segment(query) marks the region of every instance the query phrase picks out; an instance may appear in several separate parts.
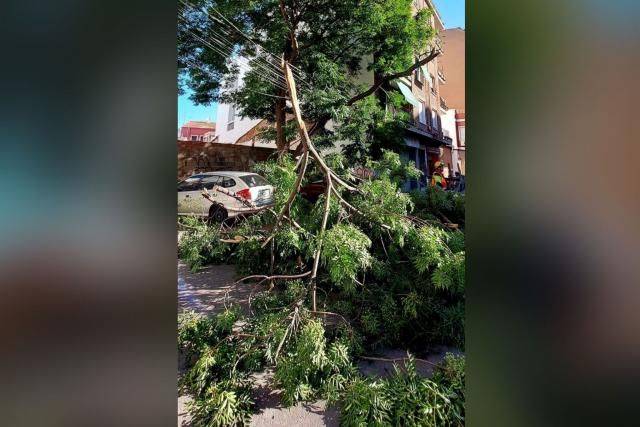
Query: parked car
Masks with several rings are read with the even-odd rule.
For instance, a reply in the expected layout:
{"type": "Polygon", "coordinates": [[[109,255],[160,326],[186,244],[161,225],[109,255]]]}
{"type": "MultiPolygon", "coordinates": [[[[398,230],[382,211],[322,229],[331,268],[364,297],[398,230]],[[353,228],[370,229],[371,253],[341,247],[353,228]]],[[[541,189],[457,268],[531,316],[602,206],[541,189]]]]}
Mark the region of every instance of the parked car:
{"type": "Polygon", "coordinates": [[[319,180],[310,183],[301,187],[299,192],[302,197],[312,202],[316,202],[321,194],[325,192],[326,188],[326,184],[324,180],[319,180]]]}
{"type": "Polygon", "coordinates": [[[232,218],[244,212],[251,213],[252,210],[239,200],[221,191],[217,191],[213,188],[217,186],[246,200],[258,208],[273,204],[274,198],[274,189],[262,176],[247,172],[222,171],[218,172],[209,172],[196,174],[178,183],[178,215],[193,215],[207,218],[216,222],[221,222],[228,218],[232,218]],[[203,197],[202,192],[206,188],[215,203],[203,197]]]}

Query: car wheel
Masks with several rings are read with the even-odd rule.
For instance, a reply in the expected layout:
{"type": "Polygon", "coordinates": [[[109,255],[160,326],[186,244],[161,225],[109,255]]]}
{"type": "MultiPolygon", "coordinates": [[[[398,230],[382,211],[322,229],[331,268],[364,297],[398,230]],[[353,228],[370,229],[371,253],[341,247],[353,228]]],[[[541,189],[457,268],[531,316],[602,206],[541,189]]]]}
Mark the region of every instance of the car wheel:
{"type": "Polygon", "coordinates": [[[228,211],[221,206],[219,206],[213,205],[210,209],[209,216],[209,220],[212,222],[216,223],[220,223],[227,219],[228,215],[228,211]]]}

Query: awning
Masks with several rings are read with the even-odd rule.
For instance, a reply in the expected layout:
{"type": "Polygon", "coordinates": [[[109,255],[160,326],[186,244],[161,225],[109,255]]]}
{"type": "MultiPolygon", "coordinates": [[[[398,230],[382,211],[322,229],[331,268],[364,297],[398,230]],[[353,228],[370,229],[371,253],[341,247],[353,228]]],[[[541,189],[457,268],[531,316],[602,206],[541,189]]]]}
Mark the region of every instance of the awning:
{"type": "Polygon", "coordinates": [[[420,137],[424,137],[420,141],[428,145],[440,147],[438,146],[446,146],[451,147],[451,142],[443,139],[439,139],[436,135],[429,133],[410,124],[408,124],[406,128],[407,131],[412,134],[420,137]]]}
{"type": "Polygon", "coordinates": [[[401,80],[398,84],[398,86],[407,101],[408,102],[416,107],[419,107],[420,105],[419,101],[415,98],[411,91],[410,87],[406,86],[401,80]]]}

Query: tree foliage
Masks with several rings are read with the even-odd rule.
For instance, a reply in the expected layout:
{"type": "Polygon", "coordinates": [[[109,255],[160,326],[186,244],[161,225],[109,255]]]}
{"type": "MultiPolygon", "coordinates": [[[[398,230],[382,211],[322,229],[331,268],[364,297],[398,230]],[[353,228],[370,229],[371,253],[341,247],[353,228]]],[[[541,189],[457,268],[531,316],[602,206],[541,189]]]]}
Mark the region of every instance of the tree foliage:
{"type": "Polygon", "coordinates": [[[464,425],[464,408],[459,406],[460,386],[464,389],[464,375],[453,370],[461,367],[457,359],[448,358],[444,369],[451,372],[450,376],[444,375],[437,380],[432,380],[419,377],[416,371],[415,359],[410,355],[402,368],[395,364],[393,375],[383,380],[374,380],[358,379],[352,382],[345,392],[341,424],[348,426],[423,426],[431,427],[464,425]]]}
{"type": "MultiPolygon", "coordinates": [[[[279,77],[280,57],[296,67],[296,75],[301,82],[299,94],[304,120],[322,124],[312,132],[319,146],[346,140],[353,143],[348,151],[351,158],[361,157],[374,146],[390,147],[398,141],[396,130],[404,127],[403,116],[388,115],[377,97],[370,95],[357,104],[351,100],[374,82],[374,76],[387,76],[407,70],[420,58],[432,53],[429,42],[436,34],[429,21],[431,11],[426,8],[414,15],[411,0],[281,0],[287,20],[283,16],[280,0],[198,0],[186,5],[179,0],[178,53],[179,84],[181,89],[190,88],[193,102],[204,104],[221,101],[235,104],[243,116],[255,119],[264,119],[286,125],[285,113],[291,111],[284,101],[283,80],[279,77]],[[243,84],[238,87],[233,85],[240,67],[244,75],[243,84]],[[332,118],[336,125],[334,131],[326,130],[324,124],[332,118]],[[228,61],[232,57],[245,59],[240,61],[228,61]]],[[[391,105],[399,104],[401,97],[389,97],[383,100],[391,105]]],[[[264,139],[277,138],[273,132],[265,132],[264,139]]],[[[285,139],[290,142],[296,135],[290,131],[285,139]]]]}
{"type": "Polygon", "coordinates": [[[372,243],[368,237],[353,225],[349,224],[339,224],[326,232],[324,247],[322,254],[322,258],[331,279],[335,284],[345,289],[355,289],[356,274],[370,266],[372,257],[369,251],[372,243]]]}
{"type": "MultiPolygon", "coordinates": [[[[250,316],[244,317],[233,307],[213,318],[180,317],[178,338],[180,350],[189,354],[184,384],[195,397],[192,409],[196,422],[205,425],[243,425],[251,411],[250,374],[269,365],[275,369],[275,381],[287,405],[320,397],[341,403],[342,425],[461,425],[464,421],[463,374],[427,379],[417,376],[413,357],[390,378],[374,380],[362,376],[355,365],[358,356],[392,346],[420,353],[439,343],[464,348],[464,200],[440,191],[406,194],[399,189],[406,180],[421,176],[414,164],[401,161],[399,155],[389,150],[401,143],[405,118],[402,96],[379,89],[434,53],[428,44],[435,33],[429,25],[429,10],[412,13],[412,0],[205,0],[196,2],[197,9],[179,7],[179,66],[183,81],[193,92],[196,103],[219,101],[237,104],[242,115],[277,122],[277,126],[262,133],[262,138],[291,141],[296,129],[285,117],[292,112],[286,101],[287,91],[272,58],[282,58],[294,68],[303,119],[310,125],[311,141],[303,140],[301,156],[283,155],[254,167],[275,187],[275,205],[239,222],[230,233],[225,228],[185,221],[186,232],[178,252],[194,268],[213,262],[230,262],[249,275],[232,285],[262,289],[251,298],[250,316]],[[326,190],[315,204],[300,196],[297,186],[323,180],[326,190]],[[225,55],[214,55],[201,41],[217,36],[228,49],[225,55]],[[372,178],[354,178],[353,164],[364,165],[375,173],[372,178]],[[314,147],[335,147],[345,142],[344,151],[325,156],[318,154],[314,147]],[[231,83],[241,65],[245,72],[243,85],[236,87],[231,83]],[[245,57],[247,64],[227,61],[230,56],[245,57]],[[456,231],[446,225],[453,219],[460,227],[456,231]],[[368,72],[366,85],[356,82],[368,72]],[[234,237],[232,246],[223,243],[224,238],[234,237]]],[[[456,365],[446,371],[460,369],[459,362],[446,362],[456,365]]]]}

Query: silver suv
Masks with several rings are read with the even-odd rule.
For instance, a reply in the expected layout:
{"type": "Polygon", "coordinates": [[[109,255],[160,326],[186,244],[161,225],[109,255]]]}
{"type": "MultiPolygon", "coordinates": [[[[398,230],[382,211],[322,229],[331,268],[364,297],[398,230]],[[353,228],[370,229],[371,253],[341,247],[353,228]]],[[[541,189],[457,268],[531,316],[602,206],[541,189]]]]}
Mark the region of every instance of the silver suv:
{"type": "Polygon", "coordinates": [[[216,222],[220,222],[243,213],[250,213],[269,205],[273,205],[273,196],[274,188],[261,176],[253,173],[228,171],[221,171],[196,174],[178,183],[178,215],[193,215],[207,218],[216,222]],[[210,201],[201,194],[205,188],[211,197],[210,201]]]}

